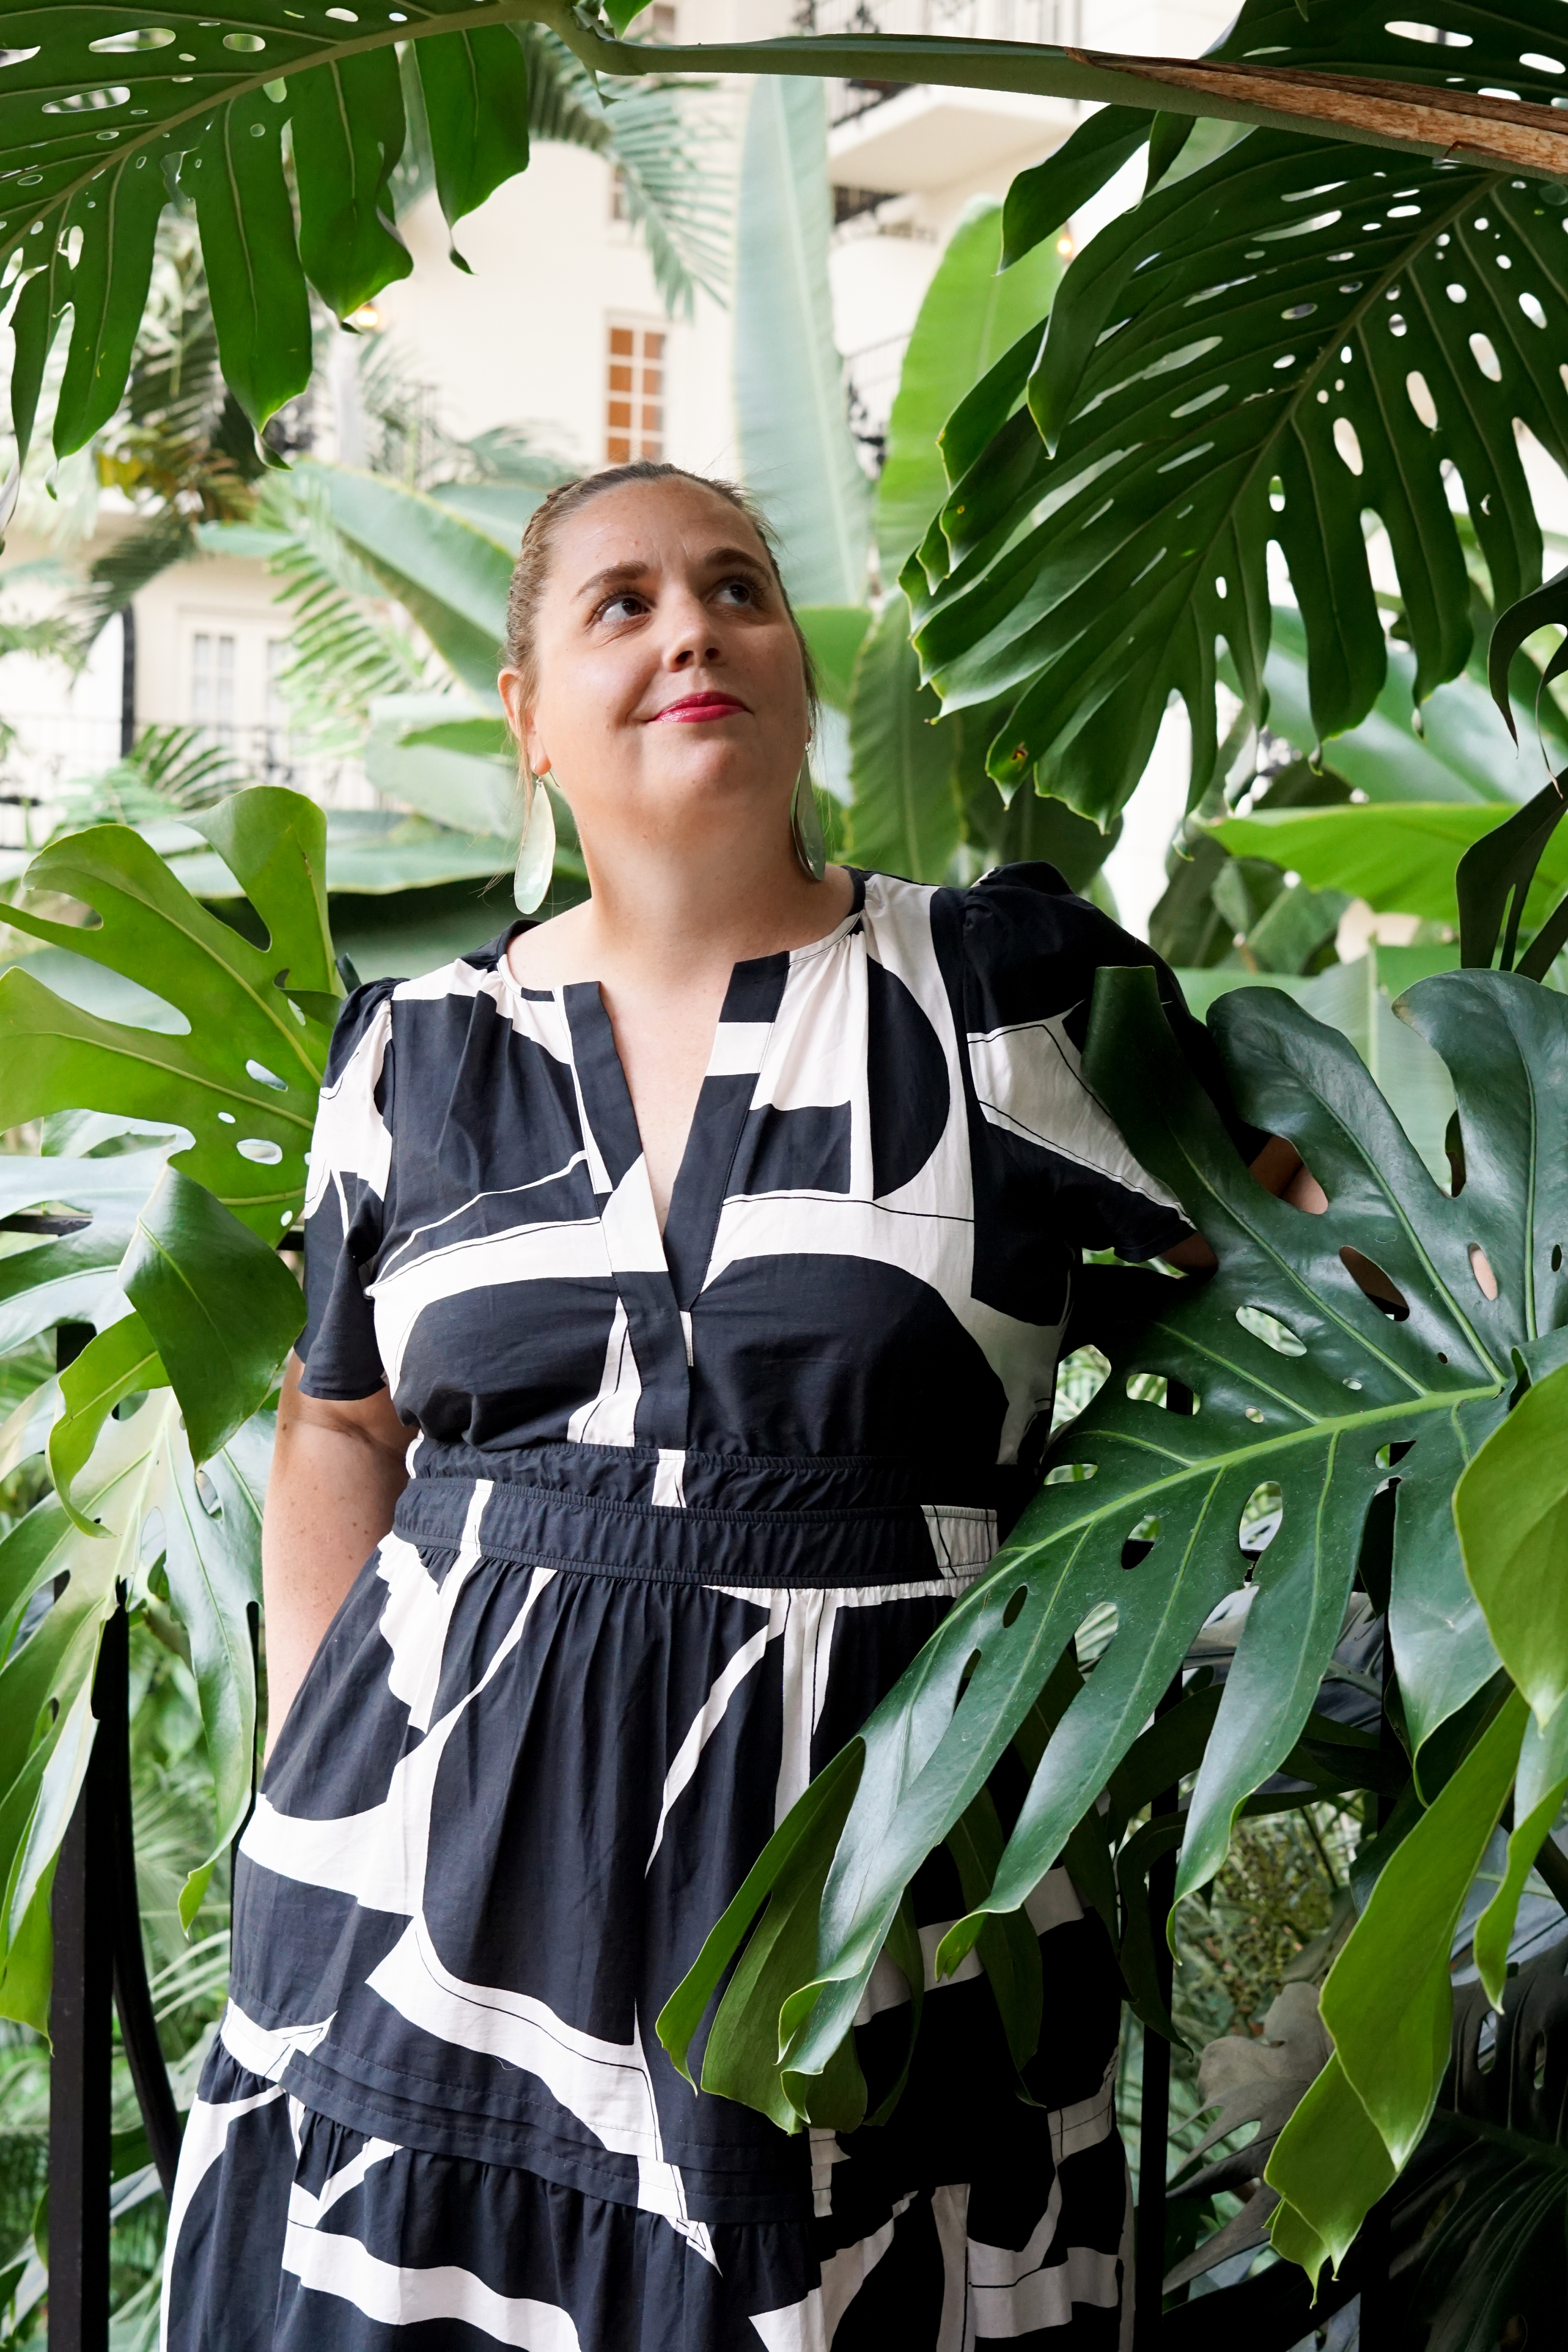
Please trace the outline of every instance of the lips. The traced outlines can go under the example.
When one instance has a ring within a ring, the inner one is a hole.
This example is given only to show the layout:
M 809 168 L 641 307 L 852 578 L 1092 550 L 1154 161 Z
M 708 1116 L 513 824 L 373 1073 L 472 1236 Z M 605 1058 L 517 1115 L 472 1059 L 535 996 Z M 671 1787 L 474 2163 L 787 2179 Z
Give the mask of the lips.
M 702 692 L 683 698 L 654 714 L 654 722 L 697 723 L 716 719 L 746 711 L 747 706 L 737 698 L 719 692 Z

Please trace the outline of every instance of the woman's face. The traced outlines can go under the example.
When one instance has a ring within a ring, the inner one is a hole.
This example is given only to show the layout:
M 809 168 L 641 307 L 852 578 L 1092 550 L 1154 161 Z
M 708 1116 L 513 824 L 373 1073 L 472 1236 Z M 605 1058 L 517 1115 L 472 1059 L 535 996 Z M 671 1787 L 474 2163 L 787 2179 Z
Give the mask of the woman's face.
M 775 809 L 780 856 L 787 855 L 789 802 L 809 739 L 810 719 L 800 652 L 767 553 L 750 523 L 725 499 L 698 483 L 671 479 L 604 490 L 560 526 L 536 623 L 536 699 L 525 708 L 519 674 L 507 670 L 499 681 L 511 721 L 535 774 L 549 773 L 571 805 L 586 849 L 680 847 L 682 841 L 768 823 Z

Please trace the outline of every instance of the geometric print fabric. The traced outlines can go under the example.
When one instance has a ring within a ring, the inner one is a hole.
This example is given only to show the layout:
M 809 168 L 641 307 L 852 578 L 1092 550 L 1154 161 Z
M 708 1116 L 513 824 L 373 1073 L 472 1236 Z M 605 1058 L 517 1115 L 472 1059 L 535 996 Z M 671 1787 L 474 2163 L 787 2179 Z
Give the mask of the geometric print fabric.
M 1060 1869 L 1030 1898 L 1046 1986 L 1046 2031 L 1022 2100 L 977 1956 L 938 1984 L 933 1955 L 963 1901 L 946 1854 L 934 1855 L 912 1890 L 929 1991 L 904 2092 L 886 2126 L 788 2137 L 753 2110 L 689 2090 L 652 2025 L 772 1830 L 983 1570 L 1030 1487 L 1079 1252 L 1152 1255 L 1188 1230 L 1082 1082 L 1078 1058 L 1095 968 L 1151 958 L 1044 867 L 1019 867 L 959 894 L 859 875 L 852 913 L 822 942 L 736 967 L 662 1236 L 612 1030 L 595 988 L 519 989 L 498 942 L 430 976 L 357 991 L 340 1017 L 311 1152 L 305 1388 L 328 1398 L 391 1391 L 412 1433 L 410 1486 L 312 1664 L 276 1748 L 236 1867 L 233 1995 L 188 2127 L 170 2235 L 164 2342 L 176 2352 L 525 2345 L 538 2352 L 849 2351 L 873 2341 L 936 2352 L 1000 2339 L 1077 2352 L 1125 2341 L 1127 2187 L 1109 2097 L 1118 2010 L 1109 1949 Z M 908 2056 L 909 1990 L 884 1961 L 855 2021 L 873 2109 Z M 1224 1087 L 1160 966 L 1176 1034 L 1222 1110 Z

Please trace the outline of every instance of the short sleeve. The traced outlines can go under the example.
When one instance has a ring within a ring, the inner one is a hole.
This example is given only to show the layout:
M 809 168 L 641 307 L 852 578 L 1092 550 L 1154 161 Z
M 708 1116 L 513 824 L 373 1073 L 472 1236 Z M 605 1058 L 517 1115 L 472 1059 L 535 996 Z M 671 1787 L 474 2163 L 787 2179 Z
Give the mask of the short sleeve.
M 302 1391 L 321 1399 L 349 1401 L 371 1396 L 386 1384 L 366 1285 L 382 1243 L 392 1143 L 392 980 L 363 986 L 346 998 L 336 1025 L 314 1129 L 305 1206 L 305 1278 L 308 1320 L 297 1349 L 305 1366 Z
M 1177 1045 L 1245 1159 L 1255 1159 L 1268 1139 L 1239 1118 L 1214 1042 L 1186 1005 L 1174 974 L 1155 952 L 1070 888 L 1055 868 L 1041 863 L 997 868 L 965 896 L 965 982 L 968 1056 L 978 1109 L 1005 1150 L 1032 1165 L 1050 1190 L 1065 1240 L 1139 1262 L 1168 1250 L 1193 1230 L 1173 1196 L 1139 1164 L 1120 1131 L 1082 1077 L 1082 1064 L 1095 974 L 1104 965 L 1147 964 L 1156 971 L 1160 996 Z

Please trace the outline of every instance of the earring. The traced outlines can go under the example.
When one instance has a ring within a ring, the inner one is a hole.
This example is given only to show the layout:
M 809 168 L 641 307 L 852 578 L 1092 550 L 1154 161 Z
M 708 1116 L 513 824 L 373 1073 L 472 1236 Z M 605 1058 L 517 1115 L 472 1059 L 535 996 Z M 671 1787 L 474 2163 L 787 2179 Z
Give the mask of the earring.
M 791 803 L 790 818 L 791 837 L 798 860 L 807 877 L 814 883 L 823 880 L 827 861 L 827 848 L 809 764 L 803 761 L 796 781 Z
M 556 830 L 550 799 L 542 779 L 525 767 L 522 772 L 524 819 L 514 875 L 514 901 L 520 914 L 533 914 L 542 902 L 549 887 L 556 854 Z

